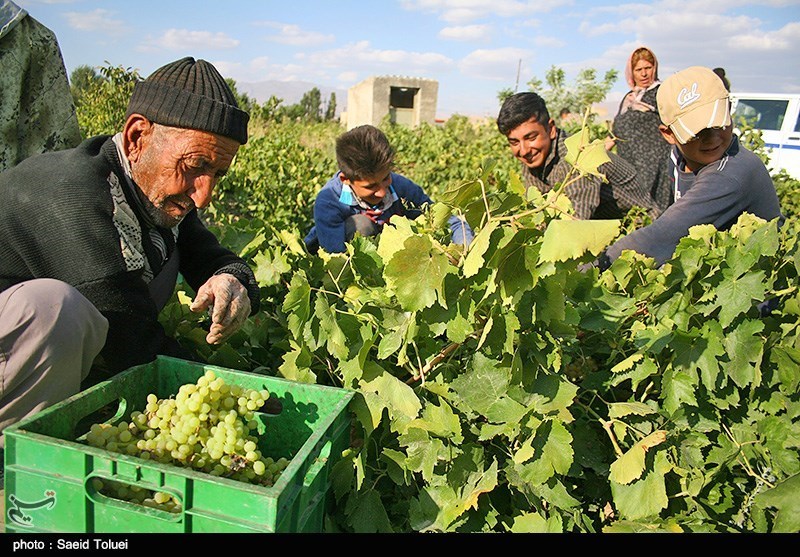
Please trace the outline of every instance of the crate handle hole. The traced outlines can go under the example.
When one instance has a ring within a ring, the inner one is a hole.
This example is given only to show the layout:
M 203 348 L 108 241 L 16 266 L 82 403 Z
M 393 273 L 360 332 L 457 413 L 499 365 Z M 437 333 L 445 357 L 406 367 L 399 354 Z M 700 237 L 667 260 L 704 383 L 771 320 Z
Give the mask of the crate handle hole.
M 94 424 L 114 424 L 120 421 L 127 411 L 128 405 L 127 399 L 120 398 L 111 401 L 93 412 L 83 417 L 76 423 L 74 433 L 74 439 L 82 439 L 89 431 Z

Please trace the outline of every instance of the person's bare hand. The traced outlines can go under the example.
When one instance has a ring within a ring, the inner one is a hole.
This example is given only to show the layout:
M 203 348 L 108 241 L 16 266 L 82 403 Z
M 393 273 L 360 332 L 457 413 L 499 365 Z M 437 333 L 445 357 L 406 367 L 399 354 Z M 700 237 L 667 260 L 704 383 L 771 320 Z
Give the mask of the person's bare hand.
M 251 310 L 250 301 L 245 287 L 231 274 L 223 273 L 212 277 L 200 287 L 190 309 L 195 312 L 201 312 L 210 309 L 210 315 L 212 323 L 206 339 L 209 344 L 219 344 L 223 342 L 241 327 L 249 315 Z

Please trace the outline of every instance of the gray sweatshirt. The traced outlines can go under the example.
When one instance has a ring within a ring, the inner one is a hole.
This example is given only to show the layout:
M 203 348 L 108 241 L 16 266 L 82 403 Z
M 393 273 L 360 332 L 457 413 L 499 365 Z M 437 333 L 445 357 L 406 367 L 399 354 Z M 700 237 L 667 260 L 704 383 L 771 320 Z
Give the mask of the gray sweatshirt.
M 624 250 L 629 249 L 654 258 L 659 266 L 671 258 L 681 238 L 688 235 L 689 228 L 695 225 L 712 224 L 719 230 L 726 230 L 731 227 L 742 213 L 747 212 L 769 221 L 779 217 L 779 225 L 784 221 L 773 181 L 763 162 L 753 153 L 740 145 L 738 138 L 734 136 L 725 154 L 720 160 L 705 166 L 695 173 L 685 170 L 685 164 L 677 148 L 673 147 L 672 159 L 673 167 L 675 200 L 660 217 L 647 226 L 634 231 L 613 243 L 599 258 L 600 269 L 606 269 Z

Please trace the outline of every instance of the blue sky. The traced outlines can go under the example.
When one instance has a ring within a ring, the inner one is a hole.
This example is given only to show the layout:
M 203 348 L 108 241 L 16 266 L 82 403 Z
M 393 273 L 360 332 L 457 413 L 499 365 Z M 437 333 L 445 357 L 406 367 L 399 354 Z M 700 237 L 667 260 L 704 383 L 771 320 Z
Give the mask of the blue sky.
M 623 73 L 628 54 L 639 45 L 649 46 L 657 54 L 661 79 L 689 65 L 723 66 L 736 92 L 800 92 L 800 0 L 659 0 L 648 2 L 557 0 L 237 0 L 13 0 L 56 33 L 69 72 L 81 65 L 100 66 L 108 64 L 137 69 L 143 77 L 168 62 L 188 55 L 213 62 L 223 75 L 242 83 L 274 79 L 307 81 L 326 87 L 346 89 L 372 75 L 401 75 L 436 79 L 439 83 L 438 115 L 497 116 L 497 92 L 504 88 L 524 90 L 532 76 L 543 80 L 551 65 L 565 69 L 569 84 L 580 69 L 595 68 L 601 76 L 609 69 L 617 69 L 620 75 L 604 106 L 612 110 L 628 88 Z

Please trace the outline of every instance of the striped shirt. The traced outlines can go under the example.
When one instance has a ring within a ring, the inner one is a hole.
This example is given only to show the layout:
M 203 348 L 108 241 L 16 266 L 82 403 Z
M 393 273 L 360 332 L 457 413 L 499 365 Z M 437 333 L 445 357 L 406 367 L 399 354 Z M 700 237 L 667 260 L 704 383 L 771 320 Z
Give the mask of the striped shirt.
M 647 189 L 638 183 L 635 167 L 614 153 L 608 152 L 610 160 L 597 168 L 607 178 L 605 183 L 599 176 L 589 175 L 579 176 L 572 170 L 572 166 L 566 159 L 567 150 L 564 140 L 568 136 L 562 129 L 557 129 L 557 137 L 543 167 L 532 169 L 523 165 L 522 172 L 526 187 L 535 186 L 543 193 L 547 193 L 555 186 L 564 182 L 569 173 L 570 184 L 563 191 L 571 201 L 577 218 L 582 219 L 621 219 L 634 206 L 642 207 L 653 213 L 655 205 Z

